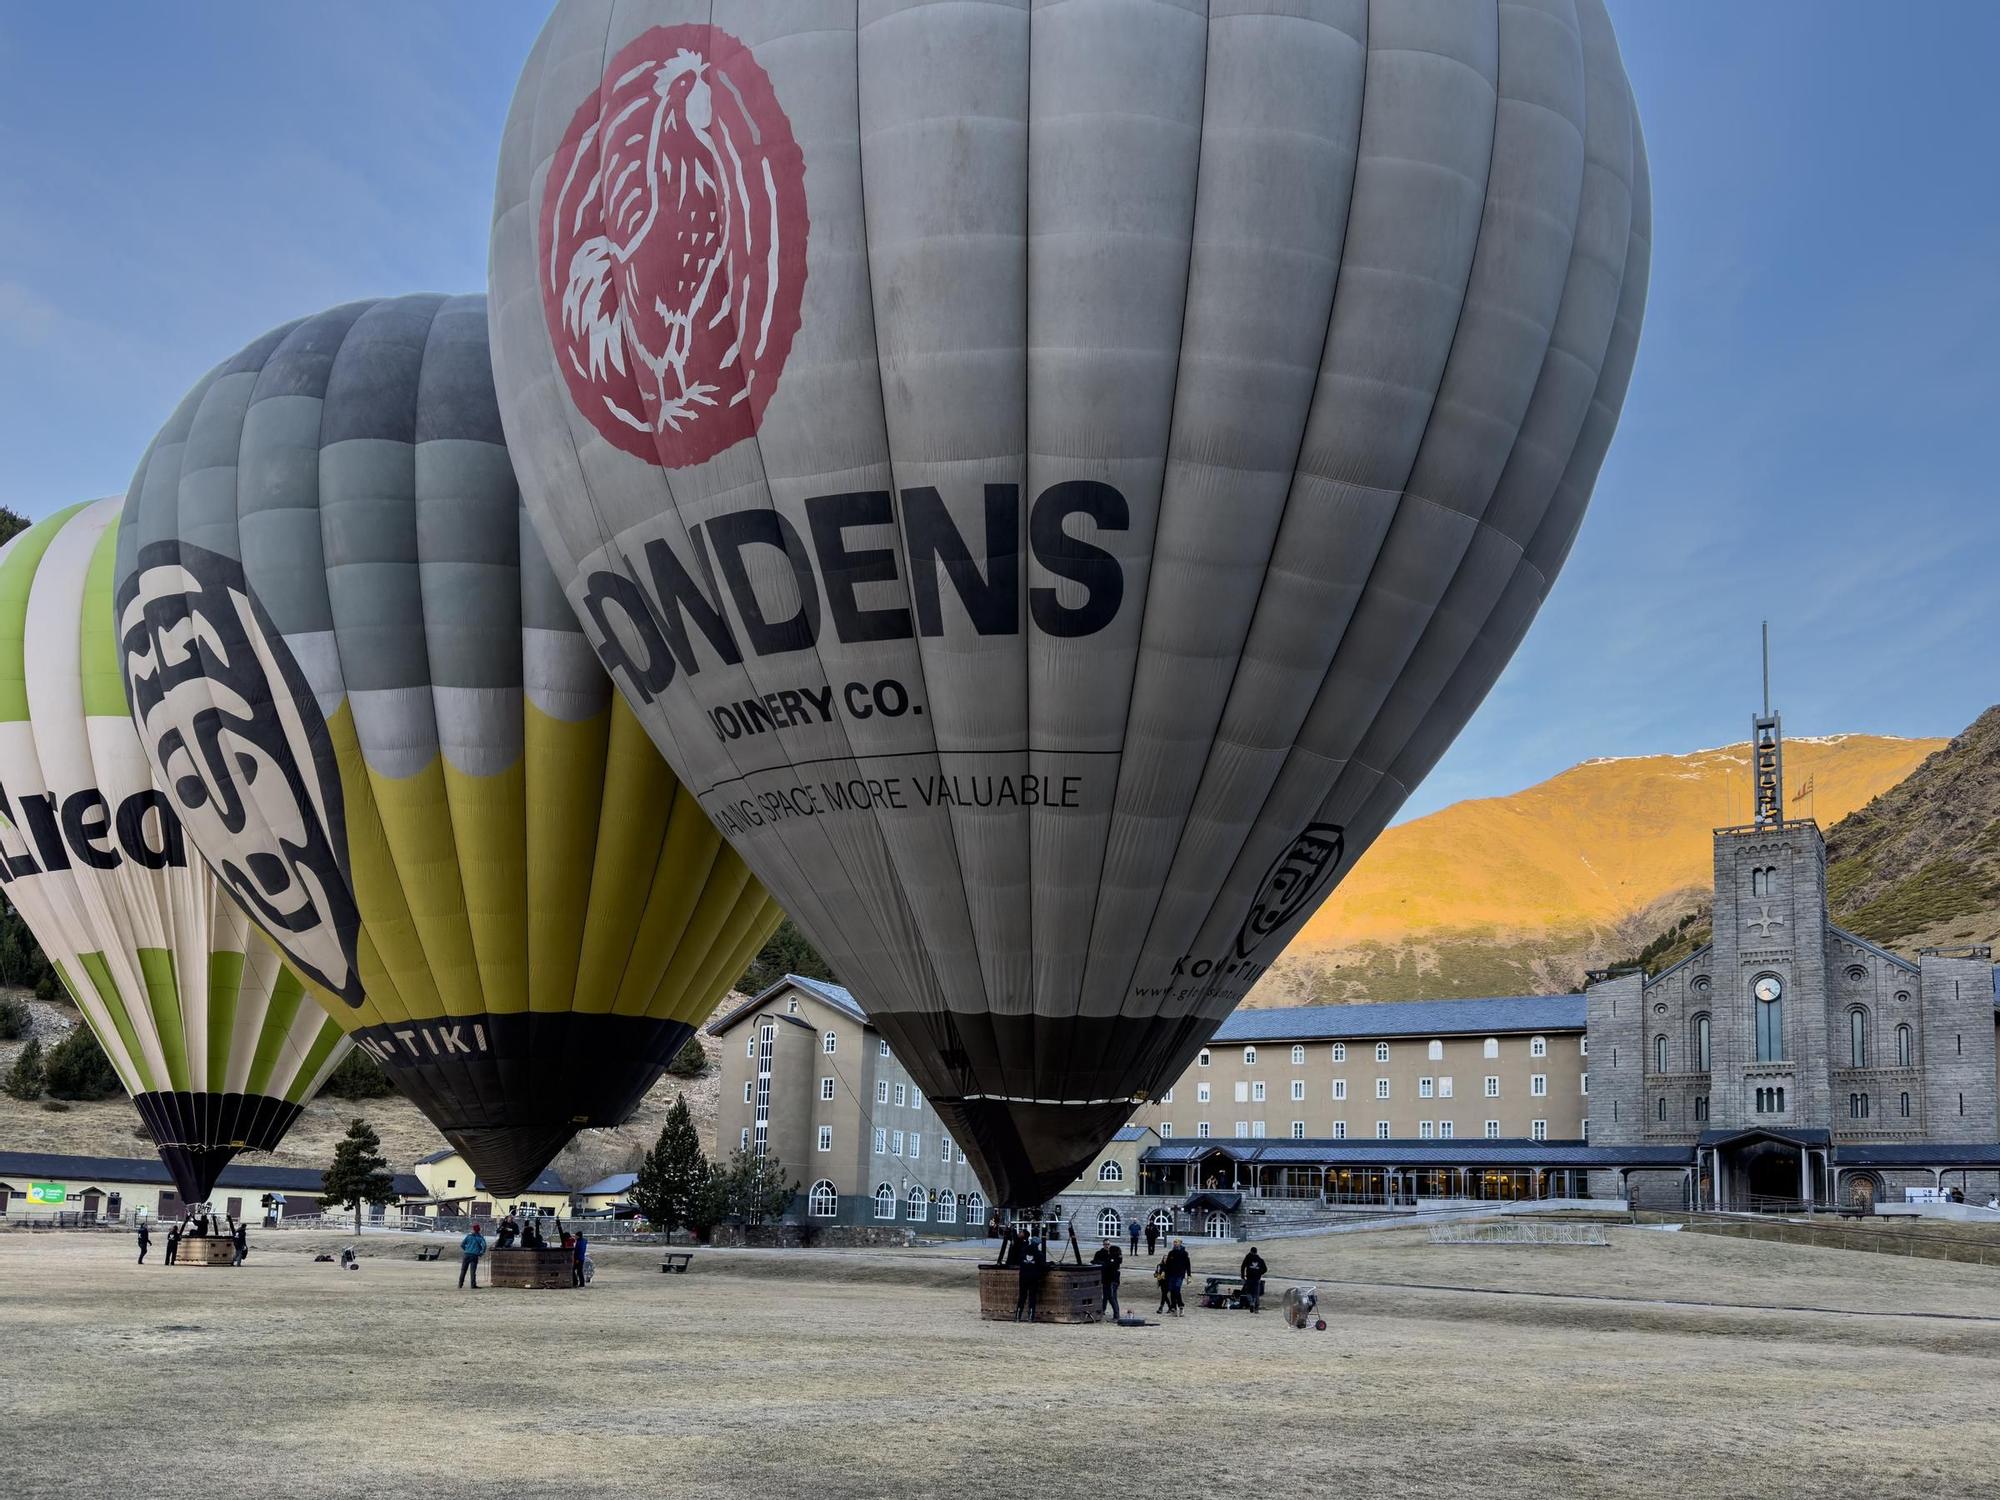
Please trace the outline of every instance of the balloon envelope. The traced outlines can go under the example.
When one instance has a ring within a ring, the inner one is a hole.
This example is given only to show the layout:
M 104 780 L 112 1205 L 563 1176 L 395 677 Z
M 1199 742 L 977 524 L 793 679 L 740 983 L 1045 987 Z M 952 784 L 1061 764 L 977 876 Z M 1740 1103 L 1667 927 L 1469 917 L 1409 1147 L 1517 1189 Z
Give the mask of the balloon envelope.
M 1215 6 L 1092 0 L 1049 6 L 564 0 L 541 35 L 515 95 L 504 142 L 492 242 L 494 349 L 501 404 L 532 517 L 592 641 L 671 763 L 892 1039 L 1002 1202 L 1035 1202 L 1063 1186 L 1141 1097 L 1172 1079 L 1431 767 L 1503 668 L 1568 552 L 1625 396 L 1645 297 L 1650 203 L 1635 110 L 1601 0 Z
M 0 556 L 0 879 L 99 1041 L 152 1135 L 185 1204 L 205 1202 L 220 1172 L 240 1149 L 272 1151 L 348 1048 L 343 1036 L 187 846 L 178 818 L 159 789 L 126 709 L 113 625 L 111 578 L 120 500 L 71 506 L 16 536 Z
M 272 331 L 200 381 L 154 442 L 135 476 L 118 545 L 116 579 L 120 660 L 141 737 L 195 844 L 346 1027 L 500 1194 L 525 1187 L 578 1127 L 620 1124 L 777 924 L 778 913 L 612 692 L 525 523 L 494 403 L 483 298 L 417 296 L 345 305 Z

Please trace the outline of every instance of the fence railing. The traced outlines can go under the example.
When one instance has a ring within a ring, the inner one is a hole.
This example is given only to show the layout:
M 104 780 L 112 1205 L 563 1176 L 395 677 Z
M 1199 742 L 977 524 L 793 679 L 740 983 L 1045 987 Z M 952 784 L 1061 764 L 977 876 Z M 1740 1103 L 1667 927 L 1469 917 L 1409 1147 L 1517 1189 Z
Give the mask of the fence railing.
M 1683 1222 L 1689 1231 L 1751 1240 L 1988 1265 L 2000 1265 L 2000 1240 L 1864 1227 L 1859 1223 L 1804 1222 L 1723 1212 L 1707 1211 L 1649 1215 L 1658 1219 Z

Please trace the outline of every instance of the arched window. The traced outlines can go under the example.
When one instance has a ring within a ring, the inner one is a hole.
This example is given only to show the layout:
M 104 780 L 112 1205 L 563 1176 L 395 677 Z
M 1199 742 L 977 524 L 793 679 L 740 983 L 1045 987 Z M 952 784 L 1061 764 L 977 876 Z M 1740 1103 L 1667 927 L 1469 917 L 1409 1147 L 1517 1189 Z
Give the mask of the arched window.
M 1654 1045 L 1654 1055 L 1655 1073 L 1664 1074 L 1668 1071 L 1668 1044 L 1667 1037 L 1663 1034 L 1655 1036 Z
M 1346 1045 L 1342 1043 L 1334 1043 L 1332 1047 L 1332 1061 L 1336 1063 L 1342 1063 L 1346 1061 Z
M 1751 893 L 1753 897 L 1761 897 L 1768 894 L 1765 883 L 1765 872 L 1760 866 L 1751 870 Z
M 1694 1019 L 1693 1035 L 1694 1049 L 1694 1070 L 1704 1072 L 1711 1070 L 1711 1035 L 1712 1029 L 1711 1016 L 1707 1013 L 1700 1013 Z
M 1856 1007 L 1848 1013 L 1850 1066 L 1860 1068 L 1869 1066 L 1868 1014 L 1864 1008 Z
M 1100 1182 L 1120 1182 L 1123 1178 L 1122 1165 L 1114 1160 L 1106 1160 L 1100 1164 L 1097 1176 Z
M 963 1206 L 966 1223 L 983 1224 L 986 1212 L 986 1203 L 981 1192 L 975 1190 L 966 1195 Z
M 833 1031 L 826 1031 L 823 1036 L 823 1051 L 825 1055 L 837 1055 L 837 1033 Z
M 875 1205 L 875 1217 L 879 1220 L 893 1220 L 896 1216 L 896 1195 L 894 1189 L 889 1183 L 880 1183 L 874 1193 Z
M 1897 1055 L 1897 1066 L 1905 1068 L 1912 1066 L 1913 1054 L 1913 1030 L 1908 1024 L 1902 1024 L 1897 1027 L 1896 1035 Z
M 1171 1234 L 1174 1226 L 1174 1218 L 1171 1210 L 1161 1209 L 1155 1211 L 1151 1216 L 1150 1221 L 1155 1228 L 1163 1235 Z
M 1441 1061 L 1443 1057 L 1443 1044 L 1441 1040 L 1432 1039 L 1427 1043 L 1427 1059 L 1433 1061 Z
M 1656 1102 L 1656 1119 L 1664 1123 L 1667 1116 L 1667 1102 L 1665 1096 L 1660 1096 Z
M 1107 1207 L 1101 1209 L 1097 1217 L 1097 1226 L 1100 1237 L 1116 1241 L 1122 1235 L 1122 1217 L 1115 1208 Z
M 830 1180 L 822 1179 L 815 1182 L 810 1190 L 808 1199 L 810 1216 L 818 1218 L 832 1218 L 837 1216 L 838 1206 L 838 1196 L 835 1186 Z
M 920 1186 L 913 1186 L 909 1191 L 907 1198 L 907 1217 L 910 1222 L 922 1223 L 928 1221 L 928 1200 L 925 1190 Z
M 958 1202 L 955 1193 L 948 1189 L 940 1191 L 937 1202 L 937 1221 L 942 1224 L 954 1224 L 958 1222 Z
M 1530 1056 L 1538 1058 L 1547 1056 L 1547 1045 L 1546 1038 L 1542 1036 L 1533 1036 L 1530 1043 Z
M 1387 1062 L 1389 1058 L 1389 1045 L 1385 1042 L 1377 1042 L 1375 1049 L 1375 1058 L 1377 1062 Z
M 1303 1045 L 1296 1044 L 1291 1047 L 1291 1061 L 1294 1066 L 1303 1065 L 1305 1061 L 1305 1049 Z
M 1497 1038 L 1489 1037 L 1483 1041 L 1483 1057 L 1487 1059 L 1494 1059 L 1499 1057 L 1499 1044 Z
M 1198 1055 L 1198 1066 L 1207 1067 L 1211 1065 L 1211 1055 L 1209 1049 L 1203 1048 Z
M 1254 1065 L 1258 1059 L 1255 1046 L 1247 1046 L 1243 1048 L 1242 1059 L 1245 1065 Z
M 1230 1227 L 1228 1215 L 1218 1210 L 1209 1210 L 1205 1222 L 1205 1232 L 1208 1237 L 1214 1239 L 1228 1238 L 1230 1234 Z
M 1755 1004 L 1755 1060 L 1760 1062 L 1780 1060 L 1784 1057 L 1782 995 L 1771 999 L 1756 999 Z
M 1905 1091 L 1900 1094 L 1899 1104 L 1901 1117 L 1907 1119 L 1911 1114 L 1911 1096 L 1909 1092 Z

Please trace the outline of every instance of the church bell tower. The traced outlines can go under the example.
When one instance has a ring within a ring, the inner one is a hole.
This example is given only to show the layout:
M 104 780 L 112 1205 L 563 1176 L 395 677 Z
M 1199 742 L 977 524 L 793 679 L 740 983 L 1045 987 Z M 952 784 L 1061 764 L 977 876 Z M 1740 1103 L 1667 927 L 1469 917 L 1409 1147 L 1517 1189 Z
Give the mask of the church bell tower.
M 1825 1126 L 1829 1123 L 1830 1093 L 1825 1068 L 1809 1068 L 1804 1060 L 1826 1057 L 1825 844 L 1812 820 L 1786 820 L 1781 717 L 1769 704 L 1768 632 L 1765 628 L 1764 711 L 1753 716 L 1750 744 L 1754 817 L 1749 825 L 1718 829 L 1714 839 L 1714 931 L 1711 1116 L 1714 1125 L 1728 1128 Z

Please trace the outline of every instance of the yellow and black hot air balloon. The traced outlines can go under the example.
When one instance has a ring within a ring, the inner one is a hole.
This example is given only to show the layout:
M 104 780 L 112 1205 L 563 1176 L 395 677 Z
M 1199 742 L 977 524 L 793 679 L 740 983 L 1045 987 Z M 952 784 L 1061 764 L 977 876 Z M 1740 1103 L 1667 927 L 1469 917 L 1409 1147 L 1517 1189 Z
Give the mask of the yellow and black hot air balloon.
M 348 1050 L 341 1034 L 189 849 L 126 712 L 113 627 L 111 576 L 120 502 L 115 498 L 66 507 L 0 548 L 0 882 L 73 997 L 138 1109 L 186 1205 L 205 1201 L 222 1170 L 241 1149 L 272 1151 Z
M 115 585 L 120 664 L 140 737 L 195 846 L 347 1029 L 501 1194 L 524 1187 L 579 1127 L 620 1124 L 777 924 L 779 913 L 610 688 L 524 519 L 493 392 L 484 298 L 428 295 L 347 304 L 271 331 L 201 380 L 161 432 L 137 469 L 118 542 Z

